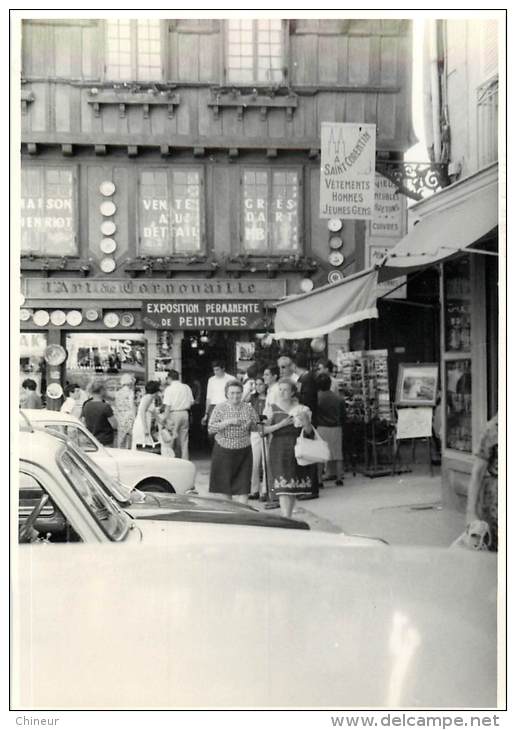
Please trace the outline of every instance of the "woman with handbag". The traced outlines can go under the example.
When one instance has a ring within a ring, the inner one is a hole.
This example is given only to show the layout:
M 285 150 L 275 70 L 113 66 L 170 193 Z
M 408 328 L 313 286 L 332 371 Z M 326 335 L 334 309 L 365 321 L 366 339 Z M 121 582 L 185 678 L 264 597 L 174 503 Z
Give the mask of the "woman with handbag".
M 296 459 L 295 452 L 296 443 L 302 431 L 307 439 L 313 439 L 315 435 L 311 422 L 309 409 L 300 407 L 295 397 L 296 388 L 290 379 L 283 378 L 278 381 L 276 398 L 266 413 L 268 420 L 264 430 L 264 434 L 271 434 L 271 440 L 269 450 L 269 474 L 273 495 L 279 498 L 280 506 L 282 515 L 291 518 L 296 502 L 296 498 L 300 495 L 310 495 L 312 489 L 311 466 L 301 466 Z

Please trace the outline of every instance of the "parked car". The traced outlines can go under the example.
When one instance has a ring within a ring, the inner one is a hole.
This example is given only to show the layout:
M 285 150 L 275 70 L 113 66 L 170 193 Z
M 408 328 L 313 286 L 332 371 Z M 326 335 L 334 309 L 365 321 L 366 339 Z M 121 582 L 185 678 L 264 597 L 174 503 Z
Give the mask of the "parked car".
M 137 488 L 143 491 L 165 492 L 183 494 L 195 487 L 196 467 L 191 461 L 149 453 L 144 451 L 121 449 L 106 447 L 99 442 L 80 420 L 71 415 L 49 410 L 22 409 L 22 413 L 34 428 L 60 433 L 84 451 L 106 472 L 111 476 L 118 479 L 130 489 Z
M 91 473 L 108 497 L 116 501 L 120 508 L 127 511 L 133 518 L 188 522 L 206 522 L 224 524 L 235 524 L 310 530 L 308 523 L 298 520 L 288 519 L 278 515 L 265 514 L 249 506 L 226 500 L 199 496 L 192 494 L 184 495 L 144 492 L 137 489 L 130 490 L 119 481 L 111 477 L 89 458 L 87 454 L 77 448 L 63 436 L 51 433 L 53 437 L 64 442 L 84 471 Z M 60 513 L 47 503 L 37 518 L 35 528 L 42 534 L 50 534 L 52 540 L 63 540 L 66 522 Z M 19 505 L 19 518 L 27 520 L 41 495 L 41 489 L 34 485 L 34 480 L 21 471 L 20 478 Z
M 21 546 L 13 551 L 12 709 L 158 709 L 199 707 L 264 708 L 494 708 L 497 703 L 497 576 L 495 555 L 433 548 L 363 548 L 334 540 L 314 545 L 312 532 L 202 525 L 203 529 L 172 532 L 168 546 L 69 545 Z M 239 531 L 238 541 L 219 539 L 232 530 Z M 243 534 L 260 531 L 259 543 Z
M 221 500 L 184 496 L 145 494 L 142 502 L 130 500 L 132 493 L 90 461 L 86 454 L 60 436 L 35 430 L 24 434 L 23 443 L 23 454 L 20 459 L 19 506 L 19 528 L 20 542 L 138 542 L 167 544 L 171 536 L 185 530 L 202 530 L 205 526 L 190 523 L 211 523 L 211 528 L 218 528 L 222 539 L 238 542 L 242 539 L 260 542 L 263 538 L 263 527 L 284 527 L 290 530 L 275 530 L 270 532 L 305 532 L 309 527 L 301 522 L 259 513 L 255 510 Z M 374 539 L 312 532 L 314 546 L 326 541 L 346 541 L 350 544 L 367 545 L 377 544 Z

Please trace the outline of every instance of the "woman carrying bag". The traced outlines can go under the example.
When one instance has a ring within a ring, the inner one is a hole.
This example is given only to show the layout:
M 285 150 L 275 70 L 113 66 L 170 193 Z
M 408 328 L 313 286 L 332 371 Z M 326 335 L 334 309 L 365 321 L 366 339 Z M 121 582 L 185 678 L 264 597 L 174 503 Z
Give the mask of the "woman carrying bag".
M 296 504 L 296 497 L 303 494 L 311 494 L 312 486 L 311 473 L 312 467 L 299 465 L 295 453 L 296 443 L 302 431 L 305 439 L 315 439 L 315 431 L 311 424 L 310 410 L 304 407 L 300 407 L 295 397 L 296 389 L 294 384 L 288 379 L 283 378 L 278 381 L 277 398 L 266 413 L 268 420 L 264 430 L 264 434 L 271 434 L 268 465 L 270 482 L 273 495 L 279 499 L 282 516 L 291 518 Z

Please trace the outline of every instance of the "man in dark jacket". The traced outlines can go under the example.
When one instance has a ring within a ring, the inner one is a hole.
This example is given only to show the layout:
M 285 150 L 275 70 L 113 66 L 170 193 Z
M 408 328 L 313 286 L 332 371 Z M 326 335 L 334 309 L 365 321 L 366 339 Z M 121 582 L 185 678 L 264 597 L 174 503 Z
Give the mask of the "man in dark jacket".
M 312 413 L 312 423 L 315 428 L 317 426 L 318 396 L 317 386 L 315 377 L 312 372 L 308 369 L 309 363 L 306 355 L 300 353 L 295 356 L 295 372 L 298 377 L 297 383 L 298 393 L 298 399 L 300 403 L 309 407 Z M 315 463 L 310 469 L 310 475 L 312 483 L 312 492 L 311 496 L 306 496 L 300 495 L 299 499 L 314 499 L 319 497 L 319 488 L 318 469 Z

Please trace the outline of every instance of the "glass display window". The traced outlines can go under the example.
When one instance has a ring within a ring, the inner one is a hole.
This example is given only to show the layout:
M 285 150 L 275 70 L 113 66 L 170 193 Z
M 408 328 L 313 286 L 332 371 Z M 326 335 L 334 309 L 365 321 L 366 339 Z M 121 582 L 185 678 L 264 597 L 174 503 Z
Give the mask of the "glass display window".
M 445 351 L 450 352 L 470 352 L 471 348 L 471 289 L 470 262 L 469 257 L 465 257 L 446 263 L 444 267 L 444 316 L 445 338 Z
M 445 364 L 446 399 L 446 447 L 455 450 L 465 452 L 471 452 L 472 448 L 472 395 L 471 362 L 470 358 L 469 359 L 448 360 Z
M 106 385 L 106 399 L 110 401 L 114 399 L 115 392 L 119 388 L 122 375 L 127 374 L 134 376 L 137 388 L 143 387 L 146 379 L 146 360 L 147 356 L 146 339 L 142 333 L 112 332 L 100 332 L 94 333 L 80 332 L 75 333 L 67 333 L 65 346 L 68 354 L 66 362 L 66 380 L 70 383 L 77 383 L 86 393 L 94 382 L 101 381 Z
M 37 386 L 37 392 L 44 395 L 46 388 L 46 364 L 44 358 L 45 349 L 47 345 L 47 337 L 45 333 L 27 333 L 20 333 L 20 353 L 19 357 L 20 387 L 22 382 L 27 378 L 34 380 Z M 23 402 L 24 392 L 20 397 L 20 406 L 23 407 Z

